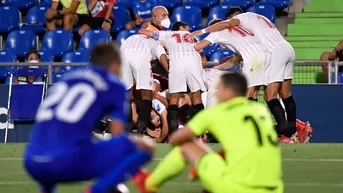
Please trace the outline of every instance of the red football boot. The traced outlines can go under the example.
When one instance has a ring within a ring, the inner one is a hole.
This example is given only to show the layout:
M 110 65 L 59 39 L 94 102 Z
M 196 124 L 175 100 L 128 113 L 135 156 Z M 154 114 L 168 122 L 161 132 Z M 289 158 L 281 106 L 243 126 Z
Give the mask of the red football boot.
M 310 138 L 311 138 L 313 130 L 308 121 L 306 123 L 301 121 L 297 119 L 296 121 L 297 133 L 295 135 L 295 139 L 296 139 L 298 143 L 308 143 Z
M 279 140 L 280 145 L 281 144 L 295 143 L 292 139 L 286 136 L 281 135 L 283 136 L 279 137 L 278 142 Z
M 148 191 L 147 191 L 145 187 L 145 182 L 148 176 L 150 175 L 148 171 L 144 169 L 141 169 L 136 175 L 132 177 L 132 181 L 140 192 L 143 193 L 153 193 Z

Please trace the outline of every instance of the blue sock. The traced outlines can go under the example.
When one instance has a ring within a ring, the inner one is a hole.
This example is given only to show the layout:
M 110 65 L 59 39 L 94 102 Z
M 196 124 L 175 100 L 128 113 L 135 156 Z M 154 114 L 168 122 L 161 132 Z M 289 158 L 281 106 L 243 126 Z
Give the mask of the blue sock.
M 112 170 L 109 169 L 109 173 L 98 180 L 91 188 L 91 193 L 106 193 L 113 189 L 114 188 L 120 183 L 125 181 L 129 178 L 137 173 L 141 167 L 142 166 L 151 159 L 151 155 L 147 152 L 143 151 L 137 151 L 126 158 L 119 164 L 115 166 L 114 166 Z

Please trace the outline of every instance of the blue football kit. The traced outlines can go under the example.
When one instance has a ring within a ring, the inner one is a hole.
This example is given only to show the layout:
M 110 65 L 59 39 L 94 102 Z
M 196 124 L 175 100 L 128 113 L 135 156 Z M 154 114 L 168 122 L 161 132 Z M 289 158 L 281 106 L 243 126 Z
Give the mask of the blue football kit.
M 27 171 L 39 184 L 43 192 L 49 193 L 53 191 L 56 184 L 66 182 L 74 182 L 95 179 L 96 177 L 97 181 L 88 189 L 93 193 L 106 193 L 115 188 L 116 185 L 127 180 L 129 174 L 133 175 L 138 172 L 141 166 L 151 159 L 151 155 L 147 152 L 137 149 L 136 144 L 125 135 L 118 136 L 106 141 L 96 141 L 92 140 L 92 133 L 100 120 L 105 116 L 125 124 L 127 120 L 126 113 L 128 107 L 125 87 L 119 79 L 104 69 L 92 65 L 89 68 L 70 72 L 64 75 L 62 79 L 48 90 L 47 96 L 37 112 L 35 125 L 32 134 L 32 138 L 27 146 L 24 157 L 24 165 Z
M 137 13 L 141 18 L 146 19 L 151 18 L 152 16 L 152 10 L 156 5 L 156 0 L 146 0 L 143 2 L 142 2 L 139 0 L 134 0 L 133 3 L 133 12 L 136 16 Z

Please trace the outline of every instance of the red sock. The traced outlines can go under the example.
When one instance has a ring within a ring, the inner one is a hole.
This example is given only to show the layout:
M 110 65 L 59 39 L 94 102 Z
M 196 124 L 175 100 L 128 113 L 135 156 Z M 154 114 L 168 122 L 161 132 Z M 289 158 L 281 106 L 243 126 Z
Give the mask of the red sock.
M 225 159 L 225 152 L 222 150 L 221 150 L 217 152 L 221 157 Z

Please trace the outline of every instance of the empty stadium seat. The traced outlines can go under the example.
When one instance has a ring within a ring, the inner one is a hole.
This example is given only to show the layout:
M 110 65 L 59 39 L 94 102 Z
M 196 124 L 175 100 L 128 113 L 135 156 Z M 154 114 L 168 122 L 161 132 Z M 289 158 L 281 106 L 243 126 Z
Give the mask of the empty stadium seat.
M 89 61 L 89 54 L 85 52 L 81 51 L 77 51 L 73 52 L 69 52 L 63 55 L 62 60 L 63 63 L 84 63 Z
M 190 26 L 191 31 L 199 29 L 202 25 L 202 15 L 201 10 L 199 7 L 195 6 L 179 6 L 174 10 L 172 15 L 171 18 L 171 22 L 172 24 L 178 21 L 182 21 L 186 23 Z
M 42 46 L 42 51 L 45 51 L 50 53 L 51 55 L 59 57 L 63 55 L 65 53 L 73 50 L 73 37 L 72 33 L 66 30 L 53 30 L 55 31 L 50 31 L 45 34 Z
M 179 6 L 182 5 L 183 1 L 184 0 L 156 0 L 156 5 L 161 5 L 166 7 L 167 8 L 174 8 Z
M 220 18 L 221 19 L 226 20 L 226 19 L 225 15 L 227 11 L 229 8 L 229 6 L 225 5 L 218 5 L 220 6 L 216 6 L 210 9 L 208 17 L 208 22 L 209 22 L 214 19 L 216 18 Z
M 137 31 L 135 30 L 126 30 L 119 32 L 119 33 L 116 39 L 116 43 L 118 46 L 122 46 L 121 45 L 126 39 L 132 35 L 137 34 Z
M 24 25 L 20 28 L 23 30 L 31 30 L 35 32 L 36 33 L 44 33 L 45 31 L 44 25 L 46 21 L 45 18 L 45 14 L 49 7 L 45 6 L 36 6 L 31 8 L 30 8 L 26 16 Z
M 127 8 L 131 8 L 133 3 L 133 0 L 117 0 L 116 2 L 116 6 L 121 6 Z
M 1 51 L 0 54 L 0 62 L 17 62 L 16 56 L 12 53 L 9 51 Z M 2 66 L 1 68 L 0 66 L 0 77 L 1 79 L 5 79 L 7 74 L 10 72 L 14 71 L 15 69 L 15 67 L 11 66 L 5 66 L 7 67 Z
M 219 4 L 219 0 L 189 0 L 184 4 L 187 5 L 192 5 L 197 6 L 201 8 L 209 8 L 214 6 L 218 4 Z
M 124 7 L 120 7 L 116 6 L 114 7 L 113 8 L 114 18 L 121 18 L 119 19 L 114 19 L 114 25 L 112 27 L 111 31 L 114 32 L 118 32 L 124 29 L 126 24 L 131 20 L 129 11 Z M 132 6 L 131 4 L 130 7 Z M 118 1 L 117 2 L 118 4 Z
M 39 6 L 49 6 L 50 7 L 52 3 L 52 0 L 41 0 L 41 3 L 40 1 Z
M 266 4 L 273 6 L 275 8 L 279 9 L 283 9 L 290 6 L 291 5 L 293 0 L 260 0 L 258 3 L 259 5 Z
M 25 56 L 27 53 L 31 48 L 35 48 L 37 47 L 36 36 L 34 32 L 33 31 L 29 31 L 18 30 L 10 32 L 7 38 L 5 49 L 9 49 L 15 55 L 21 57 Z
M 82 36 L 80 42 L 79 49 L 86 50 L 84 51 L 89 52 L 92 48 L 95 45 L 99 43 L 107 43 L 111 42 L 111 38 L 109 33 L 107 31 L 103 30 L 88 30 L 90 31 L 86 31 Z
M 20 9 L 27 9 L 34 6 L 38 4 L 38 0 L 7 0 L 6 5 L 12 6 L 16 7 Z
M 253 12 L 264 16 L 269 19 L 269 20 L 275 24 L 276 20 L 275 8 L 274 10 L 273 6 L 269 5 L 257 5 L 252 7 L 251 7 L 246 11 L 251 12 Z
M 11 6 L 4 6 L 0 7 L 0 33 L 4 33 L 5 32 L 7 33 L 14 30 L 18 29 L 20 24 L 20 14 L 18 8 Z
M 50 52 L 45 52 L 41 51 L 40 53 L 39 51 L 40 58 L 40 62 L 54 62 L 54 56 L 49 53 Z
M 206 57 L 208 58 L 215 52 L 220 50 L 221 49 L 219 44 L 212 44 L 208 46 L 203 49 L 203 51 Z M 199 38 L 200 41 L 204 39 L 204 38 L 208 36 L 209 33 L 208 33 L 201 35 Z
M 245 9 L 255 4 L 255 0 L 224 0 L 222 4 L 224 5 L 237 6 L 242 7 L 240 8 Z
M 224 49 L 226 50 L 221 50 L 216 52 L 211 55 L 210 60 L 212 62 L 220 62 L 223 58 L 228 57 L 233 55 L 234 53 L 233 51 L 229 49 Z

